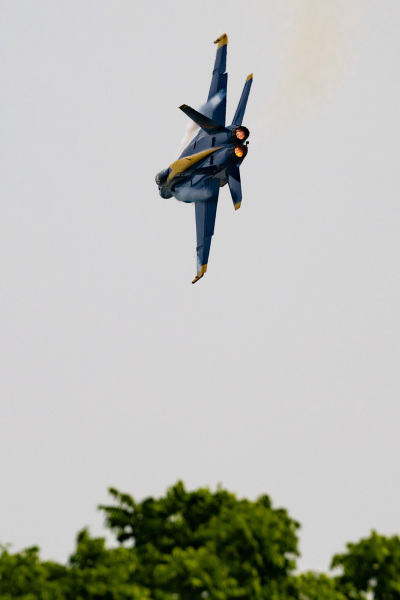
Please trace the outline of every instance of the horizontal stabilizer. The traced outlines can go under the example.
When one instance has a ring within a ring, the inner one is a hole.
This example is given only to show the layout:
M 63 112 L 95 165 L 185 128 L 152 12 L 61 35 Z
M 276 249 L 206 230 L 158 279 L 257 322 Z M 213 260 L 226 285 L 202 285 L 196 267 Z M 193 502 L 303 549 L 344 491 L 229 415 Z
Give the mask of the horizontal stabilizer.
M 217 133 L 224 132 L 229 132 L 225 127 L 214 121 L 185 104 L 178 107 L 202 129 L 208 134 L 212 135 Z
M 235 209 L 236 210 L 241 207 L 242 196 L 241 183 L 239 167 L 235 166 L 230 169 L 228 177 L 228 183 L 232 198 Z
M 247 103 L 250 91 L 251 86 L 253 81 L 253 73 L 247 77 L 246 82 L 244 86 L 240 100 L 238 104 L 234 118 L 231 126 L 238 126 L 242 125 L 242 123 Z

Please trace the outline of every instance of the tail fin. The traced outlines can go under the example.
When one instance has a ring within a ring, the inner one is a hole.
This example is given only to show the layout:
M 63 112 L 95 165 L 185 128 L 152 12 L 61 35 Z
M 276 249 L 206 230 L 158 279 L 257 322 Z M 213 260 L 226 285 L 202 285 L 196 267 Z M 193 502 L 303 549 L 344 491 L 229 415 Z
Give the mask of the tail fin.
M 178 107 L 201 128 L 207 133 L 211 135 L 221 132 L 230 132 L 225 127 L 216 122 L 192 108 L 185 104 Z
M 239 166 L 235 166 L 230 169 L 228 177 L 228 183 L 232 198 L 235 210 L 241 207 L 242 196 L 241 183 L 240 175 Z
M 250 91 L 251 86 L 253 81 L 253 74 L 250 74 L 247 78 L 246 82 L 244 86 L 240 100 L 238 104 L 234 118 L 231 126 L 237 126 L 242 124 L 243 119 Z

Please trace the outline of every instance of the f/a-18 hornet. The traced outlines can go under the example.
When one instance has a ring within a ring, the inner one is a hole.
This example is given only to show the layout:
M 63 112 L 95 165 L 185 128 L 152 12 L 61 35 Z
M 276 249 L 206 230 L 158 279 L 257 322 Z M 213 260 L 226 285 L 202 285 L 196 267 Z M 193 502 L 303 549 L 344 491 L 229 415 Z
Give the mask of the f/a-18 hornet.
M 240 174 L 239 168 L 247 154 L 249 131 L 242 123 L 253 78 L 252 74 L 248 76 L 231 125 L 225 127 L 227 84 L 226 61 L 228 36 L 224 34 L 215 41 L 218 46 L 207 103 L 203 108 L 201 113 L 184 104 L 179 108 L 200 127 L 199 131 L 183 151 L 179 158 L 166 169 L 157 174 L 156 179 L 160 195 L 164 198 L 174 197 L 182 202 L 195 203 L 195 209 L 197 240 L 197 274 L 192 283 L 196 282 L 206 273 L 215 221 L 220 187 L 228 183 L 235 210 L 241 207 L 242 196 Z

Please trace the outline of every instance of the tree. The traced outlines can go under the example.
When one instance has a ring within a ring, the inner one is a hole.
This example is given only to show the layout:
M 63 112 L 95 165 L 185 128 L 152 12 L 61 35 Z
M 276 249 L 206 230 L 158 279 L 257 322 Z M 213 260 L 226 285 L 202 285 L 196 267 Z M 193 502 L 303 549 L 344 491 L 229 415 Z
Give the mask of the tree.
M 4 548 L 0 557 L 0 600 L 150 600 L 150 591 L 137 584 L 135 578 L 137 563 L 135 552 L 125 548 L 106 549 L 104 538 L 91 538 L 88 532 L 85 528 L 78 534 L 76 549 L 67 566 L 62 566 L 55 563 L 40 561 L 38 547 L 32 547 L 15 554 L 10 553 Z
M 64 582 L 64 592 L 67 600 L 149 600 L 151 592 L 136 583 L 136 571 L 138 567 L 138 563 L 135 551 L 121 547 L 112 549 L 106 549 L 104 538 L 91 538 L 86 528 L 77 535 L 77 545 L 75 553 L 70 557 L 69 563 L 68 576 Z
M 188 492 L 180 481 L 161 498 L 148 498 L 138 503 L 129 495 L 110 489 L 114 504 L 100 507 L 104 511 L 107 525 L 117 536 L 120 546 L 107 549 L 104 538 L 91 537 L 87 529 L 80 530 L 76 540 L 76 548 L 65 566 L 40 559 L 38 547 L 34 547 L 12 554 L 7 547 L 0 548 L 0 600 L 342 600 L 400 600 L 400 539 L 396 536 L 389 538 L 372 532 L 370 537 L 347 545 L 347 552 L 333 557 L 332 568 L 341 568 L 341 573 L 336 577 L 310 572 L 298 575 L 293 574 L 296 564 L 298 523 L 290 518 L 286 510 L 273 508 L 269 497 L 264 495 L 253 501 L 238 498 L 233 494 L 219 488 L 214 493 L 206 488 Z
M 400 600 L 400 537 L 394 536 L 389 538 L 372 531 L 369 537 L 361 540 L 357 543 L 347 543 L 348 552 L 336 555 L 332 559 L 332 568 L 341 567 L 342 573 L 337 579 L 343 589 L 349 598 L 371 598 L 375 600 Z
M 295 559 L 298 554 L 296 532 L 299 524 L 288 517 L 286 510 L 272 508 L 269 496 L 262 496 L 254 502 L 247 500 L 238 500 L 235 495 L 219 488 L 214 494 L 208 489 L 200 489 L 193 492 L 187 492 L 181 481 L 168 490 L 165 498 L 158 499 L 148 498 L 139 504 L 129 495 L 110 489 L 116 504 L 100 507 L 106 514 L 106 525 L 115 532 L 120 542 L 130 542 L 137 554 L 138 562 L 137 581 L 152 592 L 155 598 L 203 599 L 209 597 L 224 600 L 228 598 L 270 599 L 287 598 L 289 575 L 295 567 Z
M 299 600 L 347 600 L 346 596 L 338 587 L 336 581 L 327 575 L 313 572 L 309 572 L 298 575 L 295 579 L 295 583 L 297 590 L 297 595 Z
M 59 582 L 65 576 L 66 568 L 55 563 L 47 562 L 41 562 L 39 556 L 39 549 L 36 547 L 32 547 L 12 555 L 7 548 L 3 548 L 0 557 L 0 596 L 1 600 L 64 600 L 64 596 L 61 588 Z

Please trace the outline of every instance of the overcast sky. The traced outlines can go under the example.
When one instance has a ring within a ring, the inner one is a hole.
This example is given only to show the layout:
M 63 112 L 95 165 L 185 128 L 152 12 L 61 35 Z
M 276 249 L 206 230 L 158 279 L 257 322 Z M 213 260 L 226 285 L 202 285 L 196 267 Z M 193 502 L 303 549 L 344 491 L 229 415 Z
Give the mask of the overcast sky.
M 3 0 L 0 4 L 1 49 L 0 76 L 1 171 L 0 234 L 1 295 L 0 542 L 11 542 L 15 550 L 37 543 L 44 557 L 64 561 L 73 550 L 76 531 L 88 524 L 95 535 L 105 532 L 96 506 L 108 500 L 107 487 L 114 486 L 139 498 L 161 494 L 180 478 L 191 488 L 221 485 L 251 499 L 266 493 L 302 524 L 300 569 L 326 570 L 332 555 L 375 529 L 388 535 L 400 532 L 400 405 L 400 282 L 399 117 L 400 95 L 400 3 L 396 0 L 300 0 L 106 1 Z M 188 119 L 178 108 L 183 102 L 198 108 L 207 97 L 216 46 L 212 43 L 222 32 L 228 33 L 228 121 L 233 115 L 247 74 L 255 75 L 244 123 L 251 130 L 249 153 L 242 167 L 243 203 L 235 212 L 227 188 L 222 189 L 207 275 L 194 286 L 190 283 L 196 272 L 194 206 L 160 198 L 153 176 L 175 159 Z

